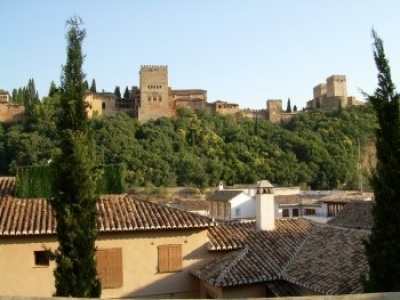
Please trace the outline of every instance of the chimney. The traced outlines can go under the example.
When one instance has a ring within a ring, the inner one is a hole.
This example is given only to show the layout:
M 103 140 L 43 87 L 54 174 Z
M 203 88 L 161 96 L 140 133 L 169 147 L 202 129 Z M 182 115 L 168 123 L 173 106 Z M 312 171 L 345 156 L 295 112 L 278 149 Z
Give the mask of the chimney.
M 218 186 L 218 190 L 220 191 L 224 190 L 224 185 L 223 181 L 220 181 Z
M 256 192 L 255 199 L 256 197 L 256 223 L 257 229 L 264 230 L 275 230 L 275 204 L 272 184 L 267 180 L 262 180 L 257 183 Z

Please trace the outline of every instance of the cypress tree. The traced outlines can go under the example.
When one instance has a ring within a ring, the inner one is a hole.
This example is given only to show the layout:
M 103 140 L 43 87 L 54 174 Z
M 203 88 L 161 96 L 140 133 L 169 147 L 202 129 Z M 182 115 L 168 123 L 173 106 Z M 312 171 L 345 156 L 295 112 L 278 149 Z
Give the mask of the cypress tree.
M 383 42 L 373 29 L 372 34 L 374 42 L 374 58 L 378 71 L 378 86 L 373 95 L 365 95 L 373 107 L 377 116 L 379 126 L 376 131 L 377 167 L 371 179 L 371 183 L 375 194 L 375 203 L 373 209 L 374 224 L 369 239 L 365 242 L 367 259 L 369 264 L 369 274 L 364 282 L 365 292 L 387 292 L 400 291 L 400 184 L 400 126 L 399 95 L 395 90 L 395 86 L 392 81 L 390 68 L 384 52 Z
M 93 79 L 90 87 L 90 91 L 94 93 L 96 93 L 96 84 L 95 79 Z
M 48 96 L 51 97 L 57 94 L 58 92 L 57 86 L 56 85 L 54 81 L 51 81 L 50 87 L 49 90 Z
M 121 96 L 120 87 L 118 86 L 116 86 L 114 92 L 114 93 L 117 98 L 121 98 Z
M 287 106 L 286 113 L 291 113 L 292 112 L 290 98 L 288 98 Z
M 54 174 L 52 183 L 53 195 L 51 202 L 54 210 L 57 223 L 56 231 L 59 245 L 55 253 L 56 268 L 54 272 L 56 289 L 55 296 L 70 297 L 99 297 L 101 292 L 100 282 L 97 275 L 95 256 L 96 251 L 95 244 L 97 234 L 96 221 L 96 205 L 94 171 L 94 142 L 88 127 L 87 104 L 84 100 L 85 89 L 84 84 L 85 75 L 82 70 L 84 56 L 82 52 L 82 43 L 85 37 L 85 30 L 81 28 L 82 20 L 75 16 L 67 21 L 68 30 L 66 35 L 67 43 L 67 58 L 61 78 L 61 108 L 57 123 L 60 140 L 61 153 L 56 156 L 52 165 Z
M 129 90 L 127 85 L 123 95 L 124 98 L 127 99 L 129 98 Z

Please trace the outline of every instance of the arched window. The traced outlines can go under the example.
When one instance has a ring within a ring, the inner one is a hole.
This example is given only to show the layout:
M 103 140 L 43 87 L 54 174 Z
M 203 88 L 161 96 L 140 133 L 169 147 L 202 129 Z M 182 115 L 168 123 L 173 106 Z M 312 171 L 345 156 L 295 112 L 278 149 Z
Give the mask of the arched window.
M 106 106 L 106 105 L 103 101 L 102 105 L 102 109 L 105 110 Z

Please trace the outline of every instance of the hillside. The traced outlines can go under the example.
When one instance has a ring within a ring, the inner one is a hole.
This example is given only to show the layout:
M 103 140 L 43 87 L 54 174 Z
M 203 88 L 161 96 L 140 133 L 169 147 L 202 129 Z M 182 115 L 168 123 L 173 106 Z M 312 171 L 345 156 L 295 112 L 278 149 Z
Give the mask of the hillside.
M 360 142 L 363 155 L 363 172 L 366 176 L 370 170 L 371 152 L 376 124 L 375 115 L 369 105 L 333 112 L 324 112 L 300 113 L 288 123 L 281 126 L 262 120 L 252 120 L 240 115 L 228 116 L 215 115 L 206 110 L 193 112 L 180 107 L 176 118 L 161 118 L 141 124 L 124 113 L 113 116 L 93 119 L 91 123 L 96 143 L 98 164 L 124 163 L 126 167 L 126 179 L 129 187 L 150 186 L 185 186 L 201 188 L 217 186 L 219 181 L 223 180 L 229 185 L 240 183 L 254 183 L 261 178 L 267 178 L 276 185 L 287 186 L 298 186 L 315 189 L 332 189 L 337 188 L 354 189 L 359 187 L 358 156 L 358 146 Z M 23 123 L 0 124 L 0 175 L 14 174 L 18 168 L 28 165 L 47 163 L 58 149 L 58 141 L 55 126 L 55 110 L 50 103 L 43 104 L 33 112 L 33 116 Z M 367 181 L 364 175 L 364 187 Z

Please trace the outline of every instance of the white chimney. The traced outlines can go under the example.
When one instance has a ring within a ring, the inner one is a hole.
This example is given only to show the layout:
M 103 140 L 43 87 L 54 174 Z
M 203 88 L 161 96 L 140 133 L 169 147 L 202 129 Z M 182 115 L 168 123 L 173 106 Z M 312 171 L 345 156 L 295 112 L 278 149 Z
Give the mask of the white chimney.
M 257 183 L 256 192 L 255 199 L 256 197 L 256 223 L 257 229 L 264 230 L 275 230 L 275 204 L 272 184 L 267 180 L 262 180 Z
M 224 190 L 224 185 L 223 181 L 220 181 L 218 187 L 218 189 L 219 191 Z

